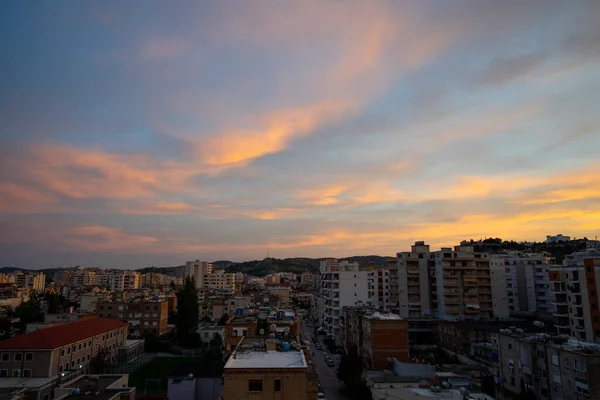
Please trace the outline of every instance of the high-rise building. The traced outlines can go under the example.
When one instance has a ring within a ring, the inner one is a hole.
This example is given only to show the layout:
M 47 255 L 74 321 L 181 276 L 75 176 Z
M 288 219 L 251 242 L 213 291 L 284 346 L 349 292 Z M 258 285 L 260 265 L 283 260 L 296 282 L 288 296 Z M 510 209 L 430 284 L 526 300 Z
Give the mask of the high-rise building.
M 167 332 L 168 312 L 168 301 L 141 301 L 133 302 L 111 301 L 105 301 L 99 300 L 96 307 L 96 313 L 98 317 L 113 319 L 128 323 L 130 327 L 129 332 L 133 337 L 138 337 L 145 333 L 152 333 L 159 336 Z
M 593 341 L 600 340 L 600 303 L 599 299 L 600 287 L 600 255 L 596 257 L 579 258 L 575 256 L 565 259 L 566 263 L 572 262 L 574 263 L 561 266 L 555 266 L 550 269 L 549 276 L 551 284 L 551 292 L 554 297 L 555 312 L 554 310 L 555 324 L 558 334 L 565 334 L 581 340 L 588 340 Z
M 432 281 L 430 278 L 434 271 L 434 261 L 428 245 L 421 241 L 417 241 L 411 248 L 411 252 L 401 252 L 397 253 L 397 274 L 399 307 L 398 312 L 402 318 L 412 318 L 431 317 L 433 313 L 432 294 Z
M 341 261 L 333 259 L 322 260 L 320 265 L 321 281 L 320 293 L 326 300 L 323 318 L 325 328 L 328 334 L 335 336 L 337 342 L 339 340 L 340 334 L 340 330 L 344 328 L 342 311 L 344 306 L 349 306 L 370 305 L 369 290 L 368 271 L 359 269 L 359 264 L 355 262 Z
M 222 270 L 218 270 L 208 274 L 204 274 L 204 288 L 210 290 L 215 290 L 219 291 L 224 292 L 234 293 L 236 289 L 236 281 L 234 273 L 226 273 Z
M 190 261 L 186 262 L 185 269 L 185 277 L 193 277 L 195 281 L 196 287 L 198 289 L 204 288 L 204 279 L 205 275 L 212 273 L 212 265 L 205 261 L 195 260 L 197 261 Z
M 138 289 L 142 286 L 141 285 L 140 272 L 130 271 L 116 270 L 118 271 L 112 271 L 108 276 L 108 284 L 111 290 L 116 291 L 124 291 Z
M 443 248 L 433 253 L 433 257 L 435 268 L 432 285 L 432 300 L 435 316 L 441 319 L 450 320 L 484 320 L 493 318 L 493 303 L 491 283 L 490 264 L 487 253 L 475 252 L 474 247 L 469 245 L 459 245 L 452 248 Z

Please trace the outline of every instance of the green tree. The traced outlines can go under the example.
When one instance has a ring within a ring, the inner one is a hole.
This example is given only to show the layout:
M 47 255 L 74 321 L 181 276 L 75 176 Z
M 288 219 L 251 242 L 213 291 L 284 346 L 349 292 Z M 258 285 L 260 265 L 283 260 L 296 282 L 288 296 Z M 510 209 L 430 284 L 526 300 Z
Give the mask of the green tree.
M 168 319 L 167 323 L 170 324 L 176 324 L 177 319 L 177 315 L 176 311 L 169 311 L 168 314 Z
M 342 356 L 340 362 L 337 372 L 338 379 L 343 383 L 347 391 L 355 398 L 370 398 L 370 391 L 366 384 L 363 374 L 363 363 L 356 346 L 352 346 L 347 353 Z
M 32 296 L 28 301 L 21 304 L 15 308 L 13 315 L 20 319 L 20 329 L 25 329 L 26 325 L 30 323 L 38 322 L 43 321 L 44 316 L 40 309 L 40 304 L 39 300 L 36 296 Z
M 211 340 L 210 341 L 210 347 L 215 347 L 221 349 L 223 349 L 223 340 L 222 336 L 218 333 L 214 333 L 214 334 Z
M 144 339 L 144 351 L 147 352 L 158 352 L 159 350 L 159 342 L 157 337 L 154 333 L 148 332 L 144 332 L 141 337 Z
M 199 336 L 197 332 L 199 319 L 199 307 L 198 298 L 195 285 L 195 281 L 193 277 L 187 277 L 184 284 L 178 293 L 177 298 L 176 331 L 177 339 L 179 343 L 185 346 L 193 346 L 198 345 L 199 340 Z
M 48 312 L 49 314 L 56 313 L 60 310 L 61 302 L 60 295 L 54 292 L 48 292 L 45 297 L 45 299 L 48 305 Z
M 224 313 L 220 319 L 219 318 L 218 325 L 225 325 L 227 322 L 229 318 L 229 316 L 226 312 L 225 315 Z

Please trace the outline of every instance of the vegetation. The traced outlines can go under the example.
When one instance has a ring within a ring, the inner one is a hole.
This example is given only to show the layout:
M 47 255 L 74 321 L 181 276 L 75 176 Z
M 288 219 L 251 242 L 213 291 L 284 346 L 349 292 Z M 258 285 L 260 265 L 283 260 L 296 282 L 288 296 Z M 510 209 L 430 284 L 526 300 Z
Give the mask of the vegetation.
M 356 399 L 370 399 L 371 395 L 370 391 L 363 376 L 363 365 L 362 360 L 355 345 L 348 350 L 347 354 L 342 355 L 337 372 L 338 379 L 342 382 L 349 396 Z
M 218 325 L 225 325 L 229 318 L 229 316 L 226 312 L 225 315 L 224 313 L 220 319 L 219 318 Z
M 62 303 L 61 298 L 61 296 L 57 293 L 53 291 L 49 292 L 45 295 L 45 301 L 47 302 L 48 306 L 48 313 L 50 314 L 59 312 Z
M 10 316 L 8 317 L 19 318 L 19 329 L 24 330 L 26 329 L 26 325 L 30 323 L 39 322 L 43 321 L 44 315 L 40 309 L 40 302 L 37 296 L 32 296 L 28 301 L 23 303 L 16 307 L 14 311 L 8 315 Z
M 196 347 L 201 345 L 201 341 L 197 332 L 199 319 L 199 306 L 194 277 L 187 277 L 183 286 L 177 294 L 177 313 L 175 318 L 176 332 L 176 338 L 179 344 L 188 347 Z

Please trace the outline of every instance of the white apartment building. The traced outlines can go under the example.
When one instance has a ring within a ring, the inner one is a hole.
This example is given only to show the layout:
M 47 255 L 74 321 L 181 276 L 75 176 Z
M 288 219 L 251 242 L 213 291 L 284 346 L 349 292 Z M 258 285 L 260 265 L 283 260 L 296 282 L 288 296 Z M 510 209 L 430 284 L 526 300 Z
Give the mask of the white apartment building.
M 551 243 L 555 243 L 566 242 L 571 240 L 571 237 L 569 236 L 565 236 L 561 234 L 557 234 L 556 236 L 547 235 L 546 239 L 546 243 L 550 244 Z
M 390 269 L 381 266 L 377 267 L 368 268 L 368 290 L 369 288 L 368 296 L 371 302 L 372 306 L 381 311 L 386 312 L 390 312 L 391 306 L 391 288 Z
M 359 269 L 359 264 L 345 261 L 340 261 L 333 259 L 322 260 L 320 265 L 321 281 L 320 294 L 325 300 L 325 306 L 323 318 L 323 324 L 328 334 L 335 337 L 336 342 L 340 342 L 340 331 L 344 329 L 343 316 L 343 307 L 348 306 L 370 305 L 369 292 L 369 281 L 368 277 L 369 271 Z
M 102 287 L 108 287 L 109 285 L 109 274 L 102 272 L 101 273 L 97 273 L 94 275 L 93 284 L 94 285 Z
M 209 274 L 204 275 L 204 288 L 210 290 L 229 291 L 232 293 L 235 293 L 236 283 L 235 273 L 225 273 L 222 269 Z
M 108 277 L 108 282 L 111 290 L 116 291 L 123 291 L 137 289 L 141 288 L 141 280 L 140 273 L 133 271 L 125 271 L 120 270 L 116 271 L 112 271 Z
M 204 286 L 204 276 L 212 273 L 212 265 L 205 261 L 195 260 L 197 261 L 190 261 L 186 262 L 185 269 L 185 277 L 193 277 L 195 280 L 197 290 L 198 289 L 202 289 Z
M 45 289 L 45 279 L 46 277 L 44 273 L 40 273 L 33 275 L 28 275 L 28 280 L 26 286 L 31 288 L 34 291 L 38 293 L 43 293 Z
M 501 290 L 502 280 L 506 289 L 508 312 L 533 312 L 551 315 L 554 311 L 554 307 L 550 289 L 549 272 L 554 260 L 545 253 L 523 253 L 516 250 L 492 256 L 491 263 L 493 275 L 494 288 L 497 292 Z M 502 268 L 502 262 L 504 266 L 504 278 Z
M 423 317 L 430 318 L 433 313 L 433 307 L 431 293 L 431 287 L 432 283 L 430 277 L 433 272 L 433 268 L 434 262 L 428 245 L 423 241 L 417 241 L 411 247 L 411 251 L 397 253 L 397 270 L 398 298 L 399 306 L 398 313 L 401 318 L 419 318 Z
M 80 286 L 95 285 L 95 279 L 96 271 L 78 270 L 72 274 L 71 282 L 75 286 Z

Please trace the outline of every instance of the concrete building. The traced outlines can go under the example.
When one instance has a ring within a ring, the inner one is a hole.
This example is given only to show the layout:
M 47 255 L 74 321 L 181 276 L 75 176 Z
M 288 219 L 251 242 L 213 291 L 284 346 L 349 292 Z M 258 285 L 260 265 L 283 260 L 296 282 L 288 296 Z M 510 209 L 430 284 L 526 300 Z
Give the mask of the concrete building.
M 225 351 L 229 353 L 234 350 L 243 337 L 258 337 L 269 338 L 272 333 L 280 339 L 287 338 L 288 342 L 297 341 L 300 335 L 300 321 L 293 311 L 284 311 L 278 310 L 274 315 L 269 315 L 265 312 L 261 312 L 257 314 L 237 316 L 230 318 L 225 327 Z
M 75 286 L 82 286 L 95 285 L 95 279 L 96 272 L 91 270 L 78 270 L 72 273 L 71 280 L 71 284 Z
M 559 234 L 555 235 L 557 236 L 547 235 L 546 239 L 546 243 L 550 244 L 553 243 L 558 243 L 567 242 L 571 240 L 571 237 L 569 236 L 565 236 L 561 234 Z
M 140 273 L 133 271 L 123 271 L 120 270 L 116 271 L 112 271 L 108 276 L 108 285 L 112 291 L 124 291 L 136 289 L 139 289 L 141 285 Z
M 215 334 L 220 335 L 223 340 L 223 343 L 225 343 L 225 326 L 210 323 L 208 324 L 201 324 L 198 328 L 197 332 L 199 333 L 201 339 L 205 346 L 209 345 Z
M 103 318 L 95 318 L 69 323 L 65 323 L 28 333 L 0 342 L 0 377 L 17 377 L 35 378 L 52 377 L 67 371 L 87 368 L 94 357 L 99 356 L 105 359 L 116 361 L 117 349 L 125 343 L 127 336 L 127 324 L 114 320 Z
M 391 369 L 390 359 L 395 358 L 402 361 L 409 361 L 408 321 L 402 319 L 397 314 L 381 313 L 370 308 L 356 307 L 344 307 L 344 314 L 345 332 L 343 339 L 346 350 L 355 345 L 368 369 L 375 370 Z
M 576 255 L 567 259 L 575 262 L 567 266 L 556 266 L 550 269 L 549 276 L 551 284 L 551 292 L 554 297 L 555 313 L 555 324 L 558 334 L 566 334 L 581 340 L 600 341 L 600 311 L 599 307 L 600 279 L 600 257 L 580 258 Z
M 390 276 L 391 272 L 390 269 L 385 266 L 371 264 L 367 266 L 368 274 L 369 293 L 368 293 L 372 306 L 383 312 L 390 312 L 391 306 L 391 287 Z
M 276 296 L 278 296 L 279 300 L 277 308 L 291 308 L 291 288 L 287 287 L 273 287 L 269 289 L 270 293 Z
M 235 274 L 231 273 L 226 273 L 222 270 L 219 270 L 209 274 L 204 275 L 204 288 L 208 290 L 212 290 L 225 291 L 234 294 L 236 289 L 235 281 Z
M 88 294 L 80 296 L 79 301 L 79 307 L 80 311 L 87 312 L 96 312 L 98 302 L 103 300 L 106 296 L 106 294 Z
M 326 299 L 323 321 L 324 327 L 329 335 L 333 335 L 340 344 L 340 331 L 344 328 L 340 321 L 340 315 L 342 317 L 343 307 L 352 306 L 370 305 L 368 271 L 359 269 L 359 264 L 355 262 L 351 263 L 347 261 L 340 261 L 333 259 L 322 260 L 320 265 L 321 280 L 320 295 Z
M 430 278 L 433 272 L 433 262 L 429 247 L 422 241 L 417 241 L 411 248 L 411 252 L 401 252 L 397 253 L 397 266 L 398 270 L 397 277 L 398 282 L 399 314 L 402 318 L 408 318 L 431 317 L 433 312 L 433 307 L 431 295 L 432 290 Z
M 126 302 L 119 301 L 109 302 L 107 301 L 98 303 L 96 314 L 100 317 L 108 318 L 118 320 L 130 325 L 129 333 L 134 337 L 139 337 L 144 333 L 151 333 L 159 336 L 167 333 L 168 309 L 168 300 L 162 301 L 148 301 Z
M 548 315 L 553 315 L 554 309 L 552 296 L 548 293 L 550 289 L 549 272 L 554 263 L 552 258 L 543 253 L 526 253 L 515 251 L 490 256 L 490 264 L 492 271 L 492 278 L 494 302 L 494 315 L 501 318 L 506 310 L 502 308 L 502 315 L 498 310 L 498 306 L 508 306 L 508 313 L 534 313 Z M 506 290 L 506 301 L 496 301 L 497 294 L 502 293 L 502 300 L 504 300 L 503 290 Z
M 491 285 L 490 263 L 486 253 L 479 253 L 474 251 L 474 247 L 469 245 L 460 245 L 453 248 L 444 248 L 433 253 L 433 257 L 435 268 L 432 285 L 432 300 L 435 317 L 446 320 L 486 320 L 493 318 L 493 303 Z
M 197 261 L 190 261 L 186 262 L 184 271 L 185 277 L 193 277 L 195 281 L 197 289 L 201 289 L 204 287 L 204 283 L 205 275 L 208 275 L 212 273 L 212 265 L 205 261 L 195 260 Z
M 275 339 L 263 338 L 259 339 L 251 338 L 245 338 L 237 347 L 225 365 L 223 374 L 225 399 L 235 399 L 270 400 L 274 399 L 297 400 L 317 400 L 318 378 L 313 368 L 308 363 L 304 353 L 298 348 L 280 346 Z

